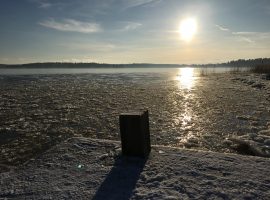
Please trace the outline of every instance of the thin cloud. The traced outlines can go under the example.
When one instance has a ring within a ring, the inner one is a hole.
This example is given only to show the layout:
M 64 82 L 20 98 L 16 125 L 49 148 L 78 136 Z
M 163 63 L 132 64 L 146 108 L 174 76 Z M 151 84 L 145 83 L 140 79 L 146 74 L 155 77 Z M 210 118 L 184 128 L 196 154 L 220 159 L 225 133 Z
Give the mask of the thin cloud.
M 32 2 L 38 4 L 38 7 L 41 8 L 45 9 L 50 7 L 54 4 L 51 3 L 47 0 L 29 0 L 29 2 Z
M 163 0 L 125 0 L 126 5 L 125 7 L 126 9 L 135 7 L 148 5 L 158 3 L 162 1 Z
M 256 40 L 270 40 L 270 32 L 232 32 L 232 34 L 240 37 L 247 38 L 249 39 L 252 41 Z M 252 40 L 250 38 L 254 39 Z
M 140 27 L 141 25 L 142 27 L 142 24 L 134 22 L 128 22 L 124 28 L 122 29 L 125 31 L 135 30 L 136 29 Z
M 254 35 L 254 32 L 234 32 L 230 30 L 230 29 L 219 25 L 215 25 L 220 31 L 227 32 L 231 35 L 236 36 L 239 41 L 243 41 L 248 43 L 251 44 L 255 43 L 255 41 L 251 39 L 251 37 L 249 36 Z
M 60 31 L 72 32 L 87 33 L 91 33 L 100 32 L 101 30 L 101 29 L 100 25 L 96 23 L 92 23 L 79 21 L 72 19 L 65 19 L 60 22 L 56 21 L 53 19 L 49 19 L 41 22 L 39 22 L 39 25 L 49 28 L 54 29 Z
M 241 41 L 244 41 L 250 43 L 254 43 L 256 42 L 250 39 L 251 38 L 243 37 L 239 37 L 240 42 Z
M 261 38 L 269 38 L 270 36 L 270 32 L 232 32 L 232 34 L 237 35 L 245 36 L 249 36 Z
M 52 6 L 52 4 L 47 2 L 41 2 L 39 8 L 48 8 Z
M 237 35 L 255 35 L 259 33 L 257 32 L 232 32 L 232 34 Z
M 219 30 L 228 32 L 231 31 L 227 28 L 223 27 L 219 25 L 215 25 Z

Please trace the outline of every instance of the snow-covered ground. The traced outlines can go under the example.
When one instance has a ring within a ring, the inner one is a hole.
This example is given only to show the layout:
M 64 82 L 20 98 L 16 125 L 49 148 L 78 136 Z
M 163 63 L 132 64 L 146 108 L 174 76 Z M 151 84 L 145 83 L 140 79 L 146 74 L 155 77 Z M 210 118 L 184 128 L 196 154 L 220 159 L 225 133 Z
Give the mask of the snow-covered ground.
M 149 109 L 152 144 L 219 152 L 229 152 L 270 157 L 270 81 L 262 79 L 259 74 L 243 73 L 193 74 L 188 68 L 183 77 L 180 71 L 174 74 L 166 73 L 92 74 L 24 75 L 0 75 L 0 164 L 17 165 L 68 138 L 81 136 L 93 138 L 119 140 L 119 124 L 118 117 L 120 113 L 143 108 Z
M 189 150 L 160 146 L 153 146 L 152 151 L 148 159 L 132 158 L 122 157 L 119 142 L 106 140 L 98 140 L 83 138 L 72 138 L 52 148 L 35 159 L 33 159 L 23 165 L 0 174 L 0 199 L 103 199 L 206 199 L 270 199 L 270 159 L 258 157 L 200 151 Z

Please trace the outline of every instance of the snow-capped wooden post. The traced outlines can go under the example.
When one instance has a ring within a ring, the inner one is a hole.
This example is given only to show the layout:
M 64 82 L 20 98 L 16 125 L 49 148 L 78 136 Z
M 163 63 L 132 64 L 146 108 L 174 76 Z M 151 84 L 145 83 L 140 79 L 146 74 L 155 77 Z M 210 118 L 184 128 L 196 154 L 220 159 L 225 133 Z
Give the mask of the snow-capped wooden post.
M 120 126 L 120 131 L 122 147 L 122 154 L 128 156 L 137 156 L 146 158 L 149 154 L 151 150 L 150 139 L 149 123 L 149 119 L 148 110 L 145 111 L 141 113 L 126 113 L 122 114 L 119 116 Z

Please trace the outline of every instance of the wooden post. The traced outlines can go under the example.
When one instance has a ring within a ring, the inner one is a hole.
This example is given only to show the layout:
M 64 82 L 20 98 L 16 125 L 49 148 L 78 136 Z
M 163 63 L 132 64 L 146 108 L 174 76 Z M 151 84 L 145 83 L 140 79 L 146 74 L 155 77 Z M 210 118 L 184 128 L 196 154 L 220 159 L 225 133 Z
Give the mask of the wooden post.
M 137 156 L 147 158 L 151 150 L 150 140 L 149 121 L 148 110 L 147 110 L 142 113 L 126 113 L 122 114 L 119 116 L 120 126 L 120 131 L 122 147 L 122 151 L 123 155 L 130 156 Z

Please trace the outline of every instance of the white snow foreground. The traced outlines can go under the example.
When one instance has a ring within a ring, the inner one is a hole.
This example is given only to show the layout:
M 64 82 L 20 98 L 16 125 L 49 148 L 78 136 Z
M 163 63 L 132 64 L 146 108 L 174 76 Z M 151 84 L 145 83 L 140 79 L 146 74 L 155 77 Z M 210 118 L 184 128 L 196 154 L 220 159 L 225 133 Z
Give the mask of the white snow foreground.
M 270 158 L 265 158 L 208 152 L 202 152 L 158 146 L 153 146 L 152 151 L 148 159 L 133 158 L 121 157 L 120 142 L 105 140 L 96 140 L 84 138 L 72 138 L 51 149 L 39 157 L 31 160 L 18 168 L 11 169 L 7 172 L 0 173 L 0 199 L 111 199 L 115 199 L 119 200 L 124 199 L 270 199 Z

